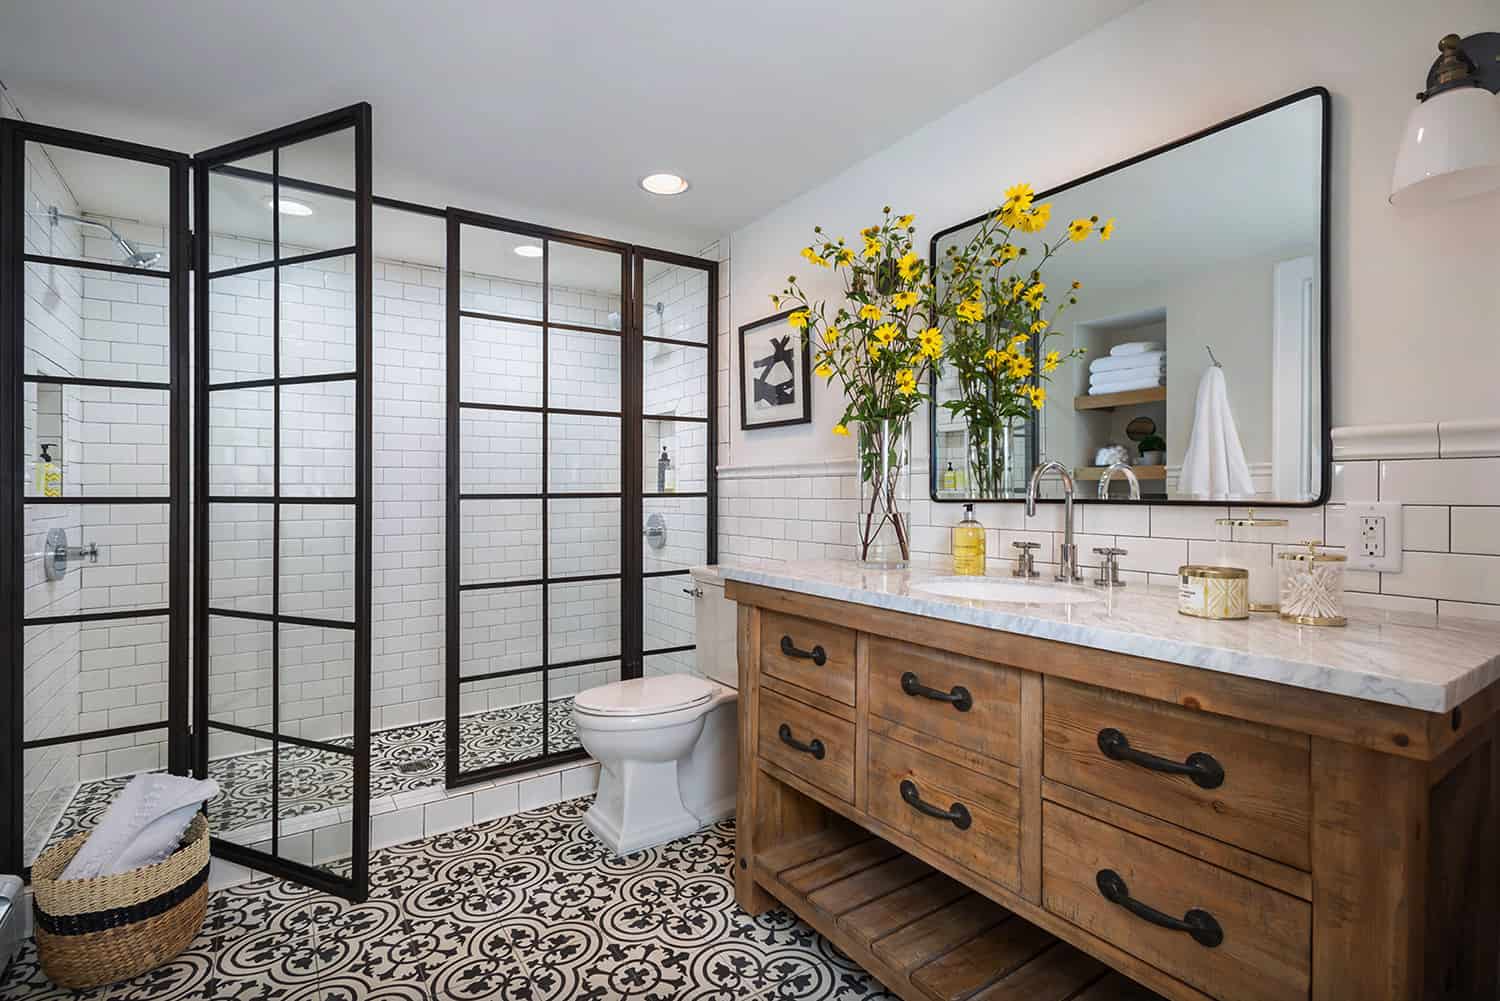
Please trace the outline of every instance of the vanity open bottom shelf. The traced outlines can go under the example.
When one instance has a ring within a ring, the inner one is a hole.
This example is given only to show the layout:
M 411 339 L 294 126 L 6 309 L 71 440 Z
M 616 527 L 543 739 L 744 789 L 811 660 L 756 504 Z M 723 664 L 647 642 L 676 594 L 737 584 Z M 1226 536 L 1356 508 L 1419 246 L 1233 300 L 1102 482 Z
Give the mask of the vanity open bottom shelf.
M 850 823 L 837 824 L 762 852 L 755 860 L 757 881 L 864 968 L 901 995 L 943 1001 L 1155 1001 L 1159 996 L 894 846 Z

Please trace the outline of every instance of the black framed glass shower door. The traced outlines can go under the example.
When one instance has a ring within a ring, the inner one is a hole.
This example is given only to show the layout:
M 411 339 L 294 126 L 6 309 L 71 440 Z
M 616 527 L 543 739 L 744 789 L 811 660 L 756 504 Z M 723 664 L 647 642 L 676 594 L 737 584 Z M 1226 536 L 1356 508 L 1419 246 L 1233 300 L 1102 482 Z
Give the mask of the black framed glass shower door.
M 370 736 L 372 416 L 371 108 L 360 104 L 199 154 L 195 163 L 196 350 L 194 723 L 196 774 L 218 780 L 225 793 L 212 817 L 215 853 L 354 900 L 368 893 Z
M 92 824 L 93 798 L 106 802 L 131 773 L 165 768 L 184 774 L 189 766 L 186 714 L 188 679 L 188 157 L 170 151 L 7 119 L 0 123 L 0 458 L 7 480 L 0 494 L 0 612 L 6 708 L 0 714 L 0 871 L 24 873 L 42 849 Z M 131 224 L 99 212 L 104 206 L 82 203 L 62 180 L 62 166 L 112 177 L 131 192 Z
M 448 214 L 448 316 L 446 778 L 451 787 L 583 755 L 572 725 L 571 701 L 576 692 L 622 676 L 622 535 L 628 506 L 622 463 L 624 413 L 620 377 L 625 341 L 621 318 L 628 317 L 629 246 L 450 208 Z

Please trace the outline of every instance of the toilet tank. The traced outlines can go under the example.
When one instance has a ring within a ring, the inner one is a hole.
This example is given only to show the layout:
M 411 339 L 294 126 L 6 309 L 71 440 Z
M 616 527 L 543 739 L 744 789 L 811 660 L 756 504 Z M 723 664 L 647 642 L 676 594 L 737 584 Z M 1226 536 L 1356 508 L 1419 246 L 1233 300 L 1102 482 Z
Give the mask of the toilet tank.
M 698 672 L 706 678 L 734 690 L 738 688 L 736 635 L 737 621 L 737 605 L 724 597 L 723 582 L 714 567 L 696 569 L 693 573 L 696 588 L 695 603 L 695 625 L 696 663 Z

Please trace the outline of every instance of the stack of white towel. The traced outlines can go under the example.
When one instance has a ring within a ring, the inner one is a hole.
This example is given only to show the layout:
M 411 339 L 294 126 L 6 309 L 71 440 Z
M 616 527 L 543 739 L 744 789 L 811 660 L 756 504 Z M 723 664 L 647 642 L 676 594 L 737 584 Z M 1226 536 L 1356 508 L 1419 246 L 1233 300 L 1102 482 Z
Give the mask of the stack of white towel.
M 1166 369 L 1165 346 L 1162 342 L 1141 341 L 1122 344 L 1113 347 L 1109 355 L 1093 360 L 1090 365 L 1090 378 L 1089 395 L 1102 395 L 1156 387 L 1164 384 Z

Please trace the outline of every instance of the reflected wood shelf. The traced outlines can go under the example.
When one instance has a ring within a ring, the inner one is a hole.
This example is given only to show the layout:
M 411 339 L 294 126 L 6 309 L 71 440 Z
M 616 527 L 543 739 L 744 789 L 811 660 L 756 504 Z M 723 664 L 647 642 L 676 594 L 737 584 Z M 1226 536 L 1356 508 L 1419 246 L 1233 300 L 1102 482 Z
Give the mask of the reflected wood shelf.
M 1075 411 L 1102 410 L 1112 410 L 1117 407 L 1137 405 L 1166 401 L 1167 391 L 1165 385 L 1148 388 L 1109 394 L 1093 395 L 1080 395 L 1075 397 L 1074 405 Z
M 1143 465 L 1130 467 L 1140 481 L 1156 480 L 1165 480 L 1168 468 L 1164 465 Z M 1107 467 L 1097 466 L 1075 468 L 1073 472 L 1074 478 L 1081 481 L 1099 481 Z M 1118 482 L 1123 482 L 1123 478 Z

